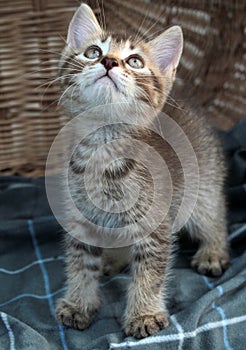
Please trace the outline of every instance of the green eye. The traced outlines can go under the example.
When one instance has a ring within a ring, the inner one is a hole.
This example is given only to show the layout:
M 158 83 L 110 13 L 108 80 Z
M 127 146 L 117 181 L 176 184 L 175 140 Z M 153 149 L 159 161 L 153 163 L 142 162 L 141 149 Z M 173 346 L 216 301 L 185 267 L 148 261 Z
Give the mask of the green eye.
M 100 57 L 101 57 L 102 53 L 102 50 L 97 46 L 92 46 L 88 48 L 87 49 L 84 53 L 84 56 L 89 59 L 96 59 Z
M 136 69 L 140 69 L 144 67 L 144 63 L 143 63 L 142 59 L 141 59 L 137 56 L 134 56 L 130 57 L 127 61 L 127 62 L 131 67 Z

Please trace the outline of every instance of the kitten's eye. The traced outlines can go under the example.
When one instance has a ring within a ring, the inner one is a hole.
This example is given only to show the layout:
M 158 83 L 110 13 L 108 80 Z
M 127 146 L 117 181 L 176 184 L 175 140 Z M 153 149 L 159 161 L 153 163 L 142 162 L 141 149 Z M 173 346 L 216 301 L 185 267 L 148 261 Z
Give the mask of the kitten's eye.
M 127 62 L 131 67 L 136 69 L 140 69 L 144 67 L 144 63 L 143 62 L 140 58 L 136 56 L 134 56 L 130 57 L 127 61 Z
M 84 56 L 88 58 L 89 59 L 95 59 L 101 57 L 102 53 L 102 50 L 97 46 L 92 46 L 88 48 L 87 49 L 84 53 Z

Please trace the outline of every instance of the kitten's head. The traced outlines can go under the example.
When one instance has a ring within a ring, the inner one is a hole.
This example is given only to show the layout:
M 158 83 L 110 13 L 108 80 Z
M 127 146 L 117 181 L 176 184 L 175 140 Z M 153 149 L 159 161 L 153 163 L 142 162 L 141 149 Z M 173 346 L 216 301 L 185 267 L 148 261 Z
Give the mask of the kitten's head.
M 82 4 L 73 17 L 68 29 L 67 44 L 64 50 L 60 64 L 64 93 L 61 102 L 71 100 L 81 110 L 100 105 L 126 103 L 142 107 L 151 106 L 158 110 L 161 109 L 172 86 L 182 51 L 183 45 L 182 30 L 177 26 L 173 26 L 151 41 L 146 41 L 135 38 L 129 38 L 105 32 L 100 26 L 95 16 L 89 6 Z

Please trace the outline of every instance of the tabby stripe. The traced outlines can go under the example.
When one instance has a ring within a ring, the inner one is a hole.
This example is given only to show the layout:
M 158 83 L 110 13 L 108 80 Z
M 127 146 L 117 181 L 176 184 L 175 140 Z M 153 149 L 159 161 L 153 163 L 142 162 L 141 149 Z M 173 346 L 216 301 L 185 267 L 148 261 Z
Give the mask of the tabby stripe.
M 152 77 L 153 82 L 155 89 L 159 92 L 161 92 L 162 88 L 162 87 L 158 78 L 152 70 L 150 68 L 150 70 Z
M 95 272 L 100 270 L 101 263 L 99 266 L 96 264 L 91 263 L 89 264 L 85 263 L 84 265 L 84 269 L 86 269 L 90 271 L 94 271 Z
M 116 179 L 121 179 L 127 175 L 134 167 L 136 163 L 136 161 L 129 159 L 125 158 L 127 159 L 121 160 L 120 166 L 114 166 L 114 162 L 107 168 L 105 170 L 104 174 L 106 178 L 111 179 L 118 180 Z
M 144 253 L 142 253 L 138 251 L 138 252 L 135 253 L 133 259 L 134 257 L 134 261 L 140 263 L 144 261 L 145 259 L 146 261 L 146 254 Z
M 147 80 L 142 81 L 143 78 L 140 79 L 142 80 L 138 80 L 138 75 L 134 73 L 136 84 L 142 89 L 145 94 L 139 96 L 140 100 L 144 101 L 142 102 L 150 103 L 150 101 L 153 102 L 152 99 L 151 94 L 149 88 L 151 81 L 150 82 L 147 76 L 146 79 Z
M 86 252 L 96 257 L 101 256 L 103 250 L 101 249 L 103 248 L 91 246 L 87 244 L 81 244 L 81 248 Z
M 66 241 L 69 246 L 72 247 L 77 250 L 82 250 L 88 253 L 93 256 L 100 256 L 102 253 L 102 248 L 98 247 L 91 246 L 82 242 L 75 238 L 70 236 L 71 235 L 67 235 L 66 237 Z
M 78 174 L 83 174 L 85 171 L 85 166 L 80 166 L 76 164 L 75 163 L 73 160 L 71 160 L 69 165 L 70 165 L 69 167 L 72 171 L 73 173 Z

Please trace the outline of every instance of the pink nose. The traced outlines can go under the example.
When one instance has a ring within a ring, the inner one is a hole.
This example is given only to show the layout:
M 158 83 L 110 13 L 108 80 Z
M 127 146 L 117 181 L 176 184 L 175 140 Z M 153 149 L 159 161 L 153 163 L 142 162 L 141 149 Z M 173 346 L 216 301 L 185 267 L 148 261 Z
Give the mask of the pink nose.
M 103 64 L 107 71 L 108 71 L 114 67 L 119 66 L 118 62 L 115 58 L 111 57 L 109 57 L 105 56 L 101 61 L 101 64 Z

